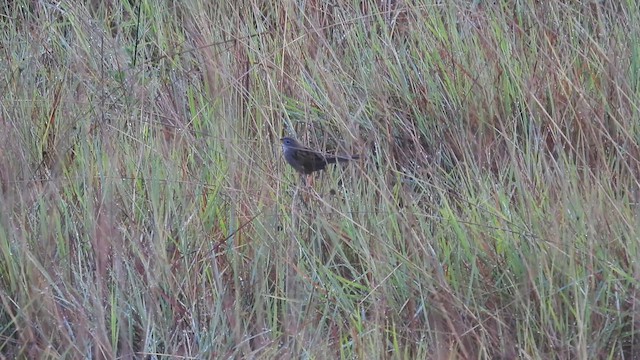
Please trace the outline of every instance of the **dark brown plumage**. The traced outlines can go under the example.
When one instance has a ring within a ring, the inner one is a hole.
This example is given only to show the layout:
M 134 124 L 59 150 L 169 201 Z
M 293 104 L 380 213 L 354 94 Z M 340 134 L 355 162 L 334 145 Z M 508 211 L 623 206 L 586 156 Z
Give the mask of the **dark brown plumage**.
M 284 157 L 287 162 L 297 171 L 302 174 L 308 174 L 325 169 L 328 164 L 339 162 L 349 162 L 347 161 L 358 159 L 359 155 L 354 155 L 349 157 L 332 155 L 326 155 L 308 148 L 302 145 L 295 139 L 289 137 L 285 137 L 281 139 Z

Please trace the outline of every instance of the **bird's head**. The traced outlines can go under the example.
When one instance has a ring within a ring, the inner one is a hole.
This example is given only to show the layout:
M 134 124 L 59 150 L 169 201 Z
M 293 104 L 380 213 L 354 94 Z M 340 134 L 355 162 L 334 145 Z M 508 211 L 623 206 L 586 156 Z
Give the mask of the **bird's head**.
M 283 147 L 298 148 L 300 148 L 301 147 L 299 143 L 294 139 L 290 137 L 284 137 L 279 140 L 282 142 Z

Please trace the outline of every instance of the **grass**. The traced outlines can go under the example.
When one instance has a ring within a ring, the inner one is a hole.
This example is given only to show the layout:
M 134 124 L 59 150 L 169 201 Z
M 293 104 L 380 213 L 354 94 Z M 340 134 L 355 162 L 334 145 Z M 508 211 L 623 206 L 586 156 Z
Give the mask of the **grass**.
M 4 358 L 415 358 L 632 359 L 640 353 L 637 329 L 639 227 L 638 222 L 640 131 L 639 91 L 640 13 L 634 2 L 499 1 L 399 2 L 269 2 L 158 1 L 65 3 L 18 0 L 4 5 L 1 17 L 0 166 L 0 355 Z M 305 188 L 281 157 L 278 138 L 288 134 L 317 149 L 363 155 L 363 160 L 316 174 L 313 189 Z

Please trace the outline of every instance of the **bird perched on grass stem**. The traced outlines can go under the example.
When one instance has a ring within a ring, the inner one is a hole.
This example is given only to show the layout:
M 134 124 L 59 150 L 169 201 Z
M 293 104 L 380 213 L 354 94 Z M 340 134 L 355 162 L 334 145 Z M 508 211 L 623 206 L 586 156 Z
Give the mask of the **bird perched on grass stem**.
M 346 156 L 326 155 L 304 146 L 294 139 L 289 137 L 285 137 L 280 139 L 282 143 L 282 147 L 285 160 L 298 172 L 302 174 L 307 175 L 317 171 L 323 170 L 329 164 L 347 162 L 351 160 L 359 159 L 359 155 Z

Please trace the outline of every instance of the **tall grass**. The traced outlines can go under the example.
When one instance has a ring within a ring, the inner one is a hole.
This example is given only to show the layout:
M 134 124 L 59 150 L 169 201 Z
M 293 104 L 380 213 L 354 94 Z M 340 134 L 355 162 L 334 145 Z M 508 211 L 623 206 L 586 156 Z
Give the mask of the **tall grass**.
M 638 338 L 639 174 L 640 14 L 635 2 L 507 1 L 398 2 L 244 1 L 45 2 L 18 0 L 3 5 L 0 27 L 3 79 L 0 90 L 0 352 L 3 358 L 419 358 L 632 359 L 640 354 Z M 278 138 L 293 135 L 309 146 L 331 152 L 362 154 L 362 160 L 314 175 L 314 186 L 306 186 L 281 157 Z

